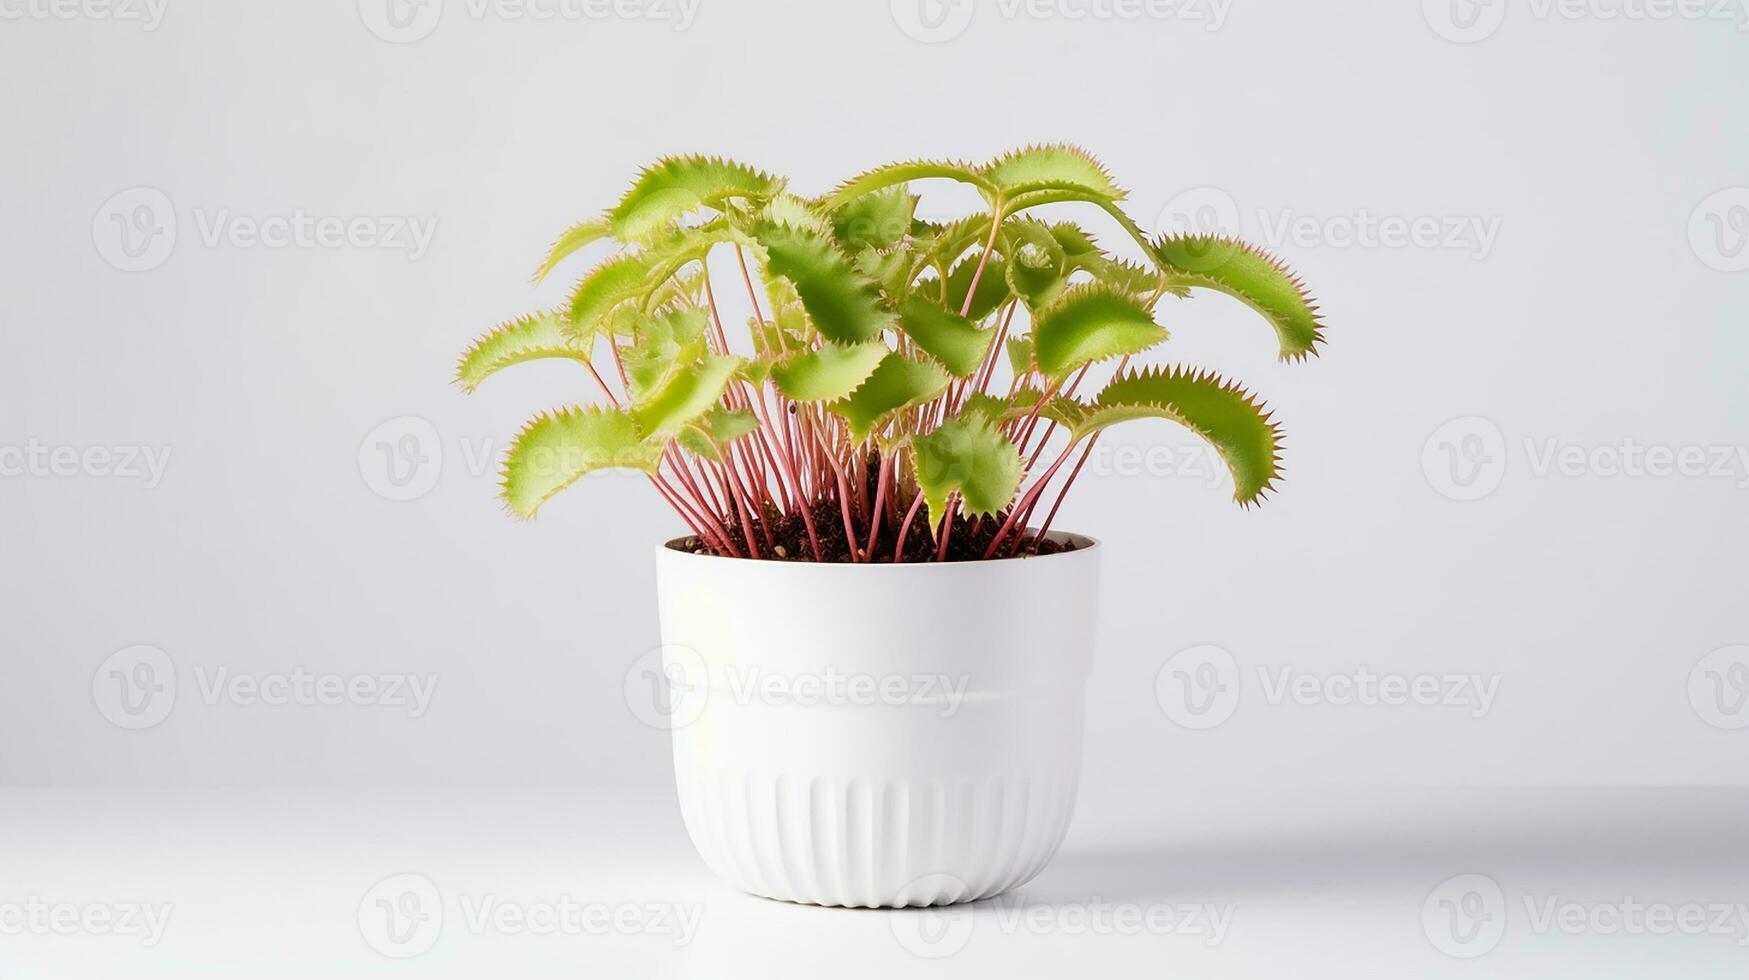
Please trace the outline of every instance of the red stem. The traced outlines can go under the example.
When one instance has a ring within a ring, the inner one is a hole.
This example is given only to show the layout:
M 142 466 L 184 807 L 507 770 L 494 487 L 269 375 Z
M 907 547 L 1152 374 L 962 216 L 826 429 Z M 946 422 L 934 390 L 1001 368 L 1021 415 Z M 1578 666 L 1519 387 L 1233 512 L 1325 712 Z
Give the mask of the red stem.
M 851 512 L 847 481 L 843 470 L 833 460 L 837 481 L 838 491 L 846 536 L 846 544 L 853 564 L 861 561 L 856 544 L 857 537 L 854 527 Z
M 1048 532 L 1061 505 L 1089 457 L 1099 437 L 1097 432 L 1088 442 L 1087 446 L 1077 463 L 1066 480 L 1050 510 L 1036 538 L 1042 540 Z
M 903 552 L 909 529 L 914 519 L 924 502 L 924 494 L 920 489 L 900 526 L 898 541 L 895 550 L 894 559 L 895 563 L 902 561 Z
M 981 393 L 986 391 L 989 382 L 993 376 L 996 363 L 1002 355 L 1004 342 L 1019 302 L 1010 303 L 1009 309 L 1001 324 L 997 335 L 983 365 L 980 369 L 977 381 L 977 390 Z
M 870 521 L 870 531 L 867 546 L 864 550 L 872 561 L 877 537 L 884 514 L 887 483 L 890 472 L 891 457 L 883 453 L 881 457 L 881 463 L 877 478 L 877 489 Z
M 752 520 L 743 498 L 743 494 L 728 490 L 727 483 L 725 489 L 733 499 L 735 505 L 740 514 L 743 533 L 748 547 L 750 557 L 759 558 L 759 549 L 752 531 Z M 737 492 L 741 489 L 732 462 L 727 468 L 727 480 L 729 484 L 733 484 Z
M 1012 529 L 1024 510 L 1035 500 L 1068 456 L 1074 446 L 1068 445 L 1043 476 L 1010 511 L 1009 515 L 992 540 L 983 557 L 987 560 L 992 557 L 1006 534 Z
M 944 561 L 953 529 L 953 521 L 959 505 L 959 500 L 957 496 L 949 500 L 942 523 L 942 531 L 937 549 L 936 562 Z
M 620 402 L 615 396 L 610 388 L 594 367 L 592 363 L 588 361 L 583 361 L 585 365 L 600 387 L 612 406 L 616 409 L 620 407 Z
M 979 284 L 999 231 L 1001 220 L 1000 216 L 1001 202 L 999 198 L 993 205 L 992 216 L 992 230 L 983 250 L 980 259 L 969 286 L 960 313 L 962 317 L 968 316 L 974 299 L 976 289 Z
M 693 513 L 683 500 L 654 474 L 646 474 L 652 484 L 681 516 L 699 539 L 731 554 L 739 554 L 727 540 L 716 535 L 714 530 L 700 524 Z

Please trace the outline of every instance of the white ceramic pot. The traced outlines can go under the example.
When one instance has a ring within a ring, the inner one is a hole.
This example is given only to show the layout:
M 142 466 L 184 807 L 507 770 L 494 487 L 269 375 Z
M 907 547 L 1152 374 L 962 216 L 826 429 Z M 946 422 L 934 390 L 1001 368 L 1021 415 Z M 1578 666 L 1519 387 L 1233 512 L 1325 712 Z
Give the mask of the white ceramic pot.
M 855 565 L 746 560 L 695 555 L 663 547 L 657 560 L 664 667 L 674 693 L 670 706 L 678 794 L 688 834 L 715 873 L 747 892 L 776 899 L 831 906 L 896 907 L 947 904 L 993 896 L 1028 881 L 1045 867 L 1066 834 L 1076 794 L 1082 742 L 1084 681 L 1089 672 L 1099 549 L 1092 539 L 1052 534 L 1079 549 L 1042 557 L 961 563 Z

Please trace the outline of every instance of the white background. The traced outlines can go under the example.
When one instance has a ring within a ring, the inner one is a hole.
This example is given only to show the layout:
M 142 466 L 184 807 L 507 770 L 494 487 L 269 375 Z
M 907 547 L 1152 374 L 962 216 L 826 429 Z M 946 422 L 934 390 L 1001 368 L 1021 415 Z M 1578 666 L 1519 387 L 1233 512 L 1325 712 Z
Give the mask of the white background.
M 1 0 L 0 169 L 0 781 L 15 788 L 12 825 L 57 793 L 138 790 L 176 814 L 195 788 L 327 788 L 339 808 L 359 789 L 581 799 L 621 820 L 635 802 L 670 831 L 657 848 L 694 875 L 671 811 L 667 740 L 627 710 L 626 672 L 657 643 L 651 555 L 679 526 L 641 480 L 589 479 L 523 525 L 495 502 L 495 456 L 527 415 L 589 392 L 566 366 L 521 368 L 464 397 L 448 380 L 460 349 L 493 322 L 561 300 L 580 265 L 534 289 L 527 275 L 558 231 L 614 202 L 640 166 L 668 152 L 716 152 L 786 174 L 806 194 L 886 160 L 919 156 L 982 159 L 1033 140 L 1082 142 L 1106 160 L 1148 228 L 1210 203 L 1243 235 L 1276 248 L 1312 284 L 1330 323 L 1324 358 L 1281 366 L 1268 329 L 1237 303 L 1212 295 L 1165 307 L 1169 360 L 1220 368 L 1266 397 L 1287 429 L 1287 484 L 1259 510 L 1234 508 L 1224 477 L 1165 472 L 1188 439 L 1161 423 L 1126 429 L 1087 470 L 1057 524 L 1103 539 L 1105 587 L 1075 854 L 1096 827 L 1173 837 L 1167 817 L 1206 827 L 1237 792 L 1281 817 L 1282 799 L 1348 799 L 1337 787 L 1659 787 L 1749 784 L 1749 625 L 1743 617 L 1749 522 L 1749 39 L 1740 5 L 1232 1 L 1228 4 L 727 2 L 665 3 L 525 8 L 427 0 L 398 31 L 375 0 L 282 4 L 170 0 L 161 8 Z M 203 691 L 219 675 L 259 680 L 296 671 L 417 678 L 436 687 L 428 705 L 261 705 Z M 1497 691 L 1489 705 L 1362 705 L 1271 698 L 1258 669 L 1341 684 L 1358 673 L 1476 677 Z M 1207 731 L 1186 728 L 1167 660 L 1204 644 L 1222 649 L 1231 717 Z M 391 231 L 404 220 L 433 231 L 428 245 L 306 242 L 274 247 L 236 235 L 299 213 Z M 146 644 L 177 689 L 141 731 L 118 726 L 111 655 Z M 169 460 L 157 481 L 82 458 L 69 474 L 28 462 L 58 448 L 143 447 Z M 1645 448 L 1726 461 L 1719 472 L 1647 474 Z M 1440 241 L 1377 241 L 1378 222 L 1438 227 Z M 1540 463 L 1568 446 L 1584 458 L 1572 468 Z

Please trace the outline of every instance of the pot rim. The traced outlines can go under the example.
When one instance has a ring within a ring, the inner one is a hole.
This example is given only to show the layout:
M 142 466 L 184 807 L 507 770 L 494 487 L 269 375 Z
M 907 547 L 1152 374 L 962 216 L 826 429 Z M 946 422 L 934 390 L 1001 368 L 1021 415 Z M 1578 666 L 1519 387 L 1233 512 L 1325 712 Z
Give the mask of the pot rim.
M 696 537 L 690 534 L 668 540 L 657 547 L 658 557 L 671 556 L 676 559 L 717 562 L 747 563 L 762 566 L 781 566 L 801 568 L 860 570 L 872 572 L 876 569 L 942 570 L 960 568 L 1003 566 L 1008 564 L 1071 558 L 1097 552 L 1102 546 L 1101 540 L 1092 536 L 1069 531 L 1053 530 L 1045 537 L 1058 541 L 1072 540 L 1078 544 L 1074 550 L 1044 555 L 1033 555 L 949 562 L 880 562 L 874 563 L 822 562 L 767 558 L 748 558 L 694 553 L 675 547 L 678 543 Z

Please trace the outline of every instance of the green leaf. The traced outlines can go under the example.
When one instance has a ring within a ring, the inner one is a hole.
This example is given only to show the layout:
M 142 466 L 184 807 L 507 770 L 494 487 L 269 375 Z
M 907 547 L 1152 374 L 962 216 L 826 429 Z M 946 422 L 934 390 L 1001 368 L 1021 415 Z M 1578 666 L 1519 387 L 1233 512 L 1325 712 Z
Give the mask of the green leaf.
M 1016 217 L 1005 221 L 999 239 L 1007 253 L 1028 246 L 1057 260 L 1066 259 L 1067 251 L 1047 223 L 1030 217 Z
M 1042 393 L 1036 388 L 1020 388 L 1012 395 L 1006 398 L 991 395 L 981 392 L 974 392 L 968 395 L 962 408 L 962 414 L 981 418 L 995 425 L 1029 415 Z
M 829 410 L 845 419 L 855 443 L 863 443 L 875 429 L 895 413 L 930 400 L 946 389 L 951 380 L 943 369 L 932 363 L 913 361 L 894 352 L 886 355 L 870 377 L 848 397 L 827 406 Z
M 1143 417 L 1164 418 L 1184 426 L 1216 447 L 1235 479 L 1235 499 L 1246 506 L 1259 500 L 1280 474 L 1280 434 L 1269 413 L 1245 391 L 1208 373 L 1175 369 L 1151 369 L 1129 373 L 1112 381 L 1090 405 L 1076 407 L 1081 411 L 1064 419 L 1077 441 L 1118 422 Z
M 1034 310 L 1043 309 L 1058 300 L 1075 272 L 1087 272 L 1096 280 L 1118 289 L 1144 295 L 1151 295 L 1161 283 L 1161 274 L 1113 258 L 1102 251 L 1092 237 L 1080 227 L 1068 222 L 1049 224 L 1020 216 L 1004 224 L 1005 252 L 1009 257 L 1009 280 L 1011 288 Z
M 1015 196 L 1004 204 L 1004 216 L 1012 216 L 1031 208 L 1055 203 L 1078 202 L 1090 203 L 1104 210 L 1125 232 L 1138 245 L 1152 254 L 1154 249 L 1154 244 L 1129 215 L 1123 211 L 1114 198 L 1082 188 L 1063 187 L 1026 191 Z
M 884 344 L 879 341 L 849 346 L 825 345 L 819 349 L 796 355 L 772 367 L 772 377 L 779 390 L 790 400 L 800 402 L 832 401 L 849 395 L 868 379 L 889 352 Z
M 736 379 L 758 387 L 763 385 L 778 362 L 774 355 L 761 355 L 751 358 L 745 359 L 736 372 Z
M 646 168 L 623 199 L 608 215 L 613 234 L 622 241 L 641 241 L 660 231 L 685 214 L 704 206 L 719 206 L 733 198 L 764 199 L 775 195 L 785 186 L 783 180 L 742 164 L 717 158 L 687 156 L 664 159 Z
M 651 309 L 656 310 L 704 306 L 702 269 L 696 267 L 673 274 L 649 294 L 646 302 Z
M 1088 363 L 1120 355 L 1140 353 L 1166 339 L 1168 333 L 1156 323 L 1145 304 L 1131 295 L 1094 284 L 1071 287 L 1057 303 L 1039 314 L 1032 332 L 1036 363 L 1043 374 L 1058 381 Z
M 589 348 L 572 340 L 566 332 L 567 321 L 559 313 L 540 313 L 519 318 L 501 325 L 475 341 L 463 356 L 457 368 L 457 380 L 464 390 L 471 392 L 487 377 L 510 365 L 540 358 L 561 358 L 587 362 L 591 353 Z
M 1000 157 L 984 168 L 985 175 L 1009 200 L 1022 193 L 1047 190 L 1070 190 L 1120 201 L 1125 195 L 1102 165 L 1086 151 L 1070 145 L 1056 144 L 1029 147 Z
M 802 198 L 788 193 L 776 195 L 761 211 L 761 222 L 766 224 L 791 226 L 825 234 L 833 233 L 833 223 Z
M 1078 263 L 1079 267 L 1090 272 L 1096 281 L 1114 290 L 1152 298 L 1158 292 L 1167 292 L 1180 296 L 1187 296 L 1189 292 L 1187 287 L 1177 284 L 1176 279 L 1169 279 L 1156 269 L 1102 255 L 1096 258 L 1085 257 Z
M 1007 278 L 1010 289 L 1025 302 L 1029 309 L 1036 310 L 1051 304 L 1067 286 L 1072 268 L 1062 244 L 1044 223 L 1020 217 L 1004 225 L 1004 254 L 1008 257 Z
M 1096 241 L 1091 234 L 1072 222 L 1057 222 L 1049 225 L 1050 234 L 1071 261 L 1103 254 Z
M 888 249 L 903 241 L 910 229 L 918 198 L 901 187 L 895 187 L 887 190 L 864 195 L 847 203 L 833 214 L 832 221 L 837 239 L 849 250 L 854 252 L 861 248 Z
M 754 334 L 754 347 L 760 354 L 777 357 L 786 352 L 801 349 L 807 345 L 810 331 L 805 310 L 793 284 L 788 280 L 768 274 L 764 285 L 768 303 L 763 320 Z
M 655 297 L 683 266 L 706 257 L 713 247 L 726 243 L 751 244 L 753 240 L 720 218 L 697 227 L 677 229 L 639 251 L 623 253 L 607 259 L 580 282 L 572 297 L 570 315 L 575 335 L 586 336 L 599 329 L 601 321 L 621 303 Z
M 598 330 L 601 322 L 615 307 L 643 293 L 653 273 L 652 263 L 648 255 L 637 253 L 623 253 L 606 259 L 582 279 L 573 294 L 570 306 L 571 331 L 574 336 L 589 337 Z
M 746 409 L 729 410 L 721 406 L 714 406 L 701 422 L 719 443 L 726 445 L 751 434 L 758 429 L 759 423 L 754 413 Z
M 972 321 L 979 321 L 1013 298 L 1006 279 L 1006 262 L 999 256 L 991 256 L 985 264 L 982 273 L 978 275 L 979 257 L 968 254 L 950 273 L 947 282 L 946 300 L 949 308 L 956 312 L 963 308 L 967 290 L 971 287 L 973 278 L 977 276 L 977 288 L 971 305 L 966 314 Z
M 582 222 L 567 230 L 550 249 L 546 260 L 533 276 L 533 281 L 538 284 L 564 260 L 586 246 L 610 234 L 610 227 L 605 219 Z
M 1006 399 L 982 392 L 974 391 L 966 396 L 961 411 L 964 416 L 981 418 L 992 423 L 999 423 L 1009 416 L 1010 404 Z
M 865 195 L 917 179 L 944 178 L 974 185 L 984 192 L 993 192 L 995 187 L 977 168 L 963 163 L 935 161 L 910 161 L 889 164 L 853 177 L 827 196 L 823 203 L 827 210 L 836 212 L 852 201 Z
M 1047 225 L 1030 218 L 1015 218 L 1005 226 L 1025 234 L 1014 236 L 1019 240 L 1043 251 L 1049 251 L 1061 257 L 1066 273 L 1085 271 L 1099 281 L 1118 289 L 1142 295 L 1152 295 L 1162 284 L 1162 276 L 1158 271 L 1115 258 L 1102 250 L 1090 233 L 1071 222 L 1059 222 Z
M 1073 398 L 1063 396 L 1053 396 L 1040 406 L 1038 414 L 1041 418 L 1058 423 L 1072 434 L 1076 433 L 1088 420 L 1091 409 Z M 1037 404 L 1036 396 L 1029 404 L 1029 411 L 1032 404 Z
M 1165 238 L 1154 249 L 1159 260 L 1190 286 L 1208 288 L 1236 297 L 1264 316 L 1277 332 L 1282 361 L 1302 360 L 1316 352 L 1316 345 L 1323 342 L 1322 325 L 1316 307 L 1306 291 L 1303 282 L 1275 257 L 1249 244 L 1218 236 L 1205 235 Z
M 727 456 L 725 449 L 733 442 L 750 434 L 758 428 L 758 421 L 752 412 L 744 409 L 730 410 L 717 404 L 699 419 L 680 430 L 676 437 L 682 448 L 693 455 L 705 458 L 715 462 L 724 462 Z
M 622 349 L 621 356 L 632 398 L 638 400 L 664 385 L 679 371 L 695 363 L 707 353 L 708 345 L 705 335 L 707 316 L 702 310 L 672 311 L 658 316 L 640 316 L 636 318 L 632 344 Z
M 661 445 L 643 440 L 630 416 L 621 411 L 600 407 L 585 408 L 571 407 L 535 418 L 514 440 L 504 462 L 501 491 L 510 511 L 522 517 L 532 517 L 546 500 L 591 472 L 602 469 L 625 468 L 653 472 L 660 461 Z
M 1016 377 L 1022 376 L 1032 369 L 1033 341 L 1030 336 L 1022 337 L 1011 337 L 1007 339 L 1005 346 L 1011 370 Z
M 980 328 L 971 320 L 945 308 L 922 295 L 912 294 L 902 303 L 900 309 L 900 326 L 904 333 L 922 350 L 946 366 L 954 376 L 968 378 L 979 368 L 993 340 L 994 331 Z
M 884 307 L 879 289 L 872 279 L 857 271 L 847 256 L 828 237 L 813 231 L 790 226 L 763 224 L 756 235 L 768 254 L 767 270 L 791 281 L 811 321 L 826 340 L 842 344 L 852 344 L 872 339 L 894 323 L 894 315 Z
M 923 253 L 927 264 L 944 268 L 954 264 L 970 250 L 976 248 L 979 255 L 990 238 L 990 214 L 980 212 L 963 217 L 939 226 L 932 226 L 925 240 L 918 243 L 918 250 Z
M 922 489 L 931 526 L 938 529 L 946 516 L 946 504 L 950 493 L 959 492 L 963 514 L 970 516 L 989 516 L 1010 505 L 1023 477 L 1025 466 L 1018 447 L 985 418 L 960 414 L 932 431 L 912 439 L 918 485 Z
M 697 423 L 681 429 L 676 435 L 675 440 L 683 451 L 692 456 L 720 463 L 724 461 L 725 457 L 721 447 L 717 445 L 708 432 Z
M 884 253 L 866 245 L 854 256 L 853 263 L 857 271 L 875 281 L 883 292 L 890 297 L 901 297 L 910 294 L 914 263 L 914 254 L 906 249 L 898 249 Z
M 737 356 L 706 355 L 702 361 L 685 367 L 678 371 L 659 388 L 649 393 L 632 408 L 631 415 L 641 433 L 650 438 L 669 436 L 706 414 L 720 399 L 742 362 Z
M 1047 307 L 1056 301 L 1067 287 L 1069 278 L 1067 270 L 1060 264 L 1033 264 L 1016 259 L 1007 265 L 1008 284 L 1012 292 L 1021 298 L 1029 310 L 1035 311 Z

